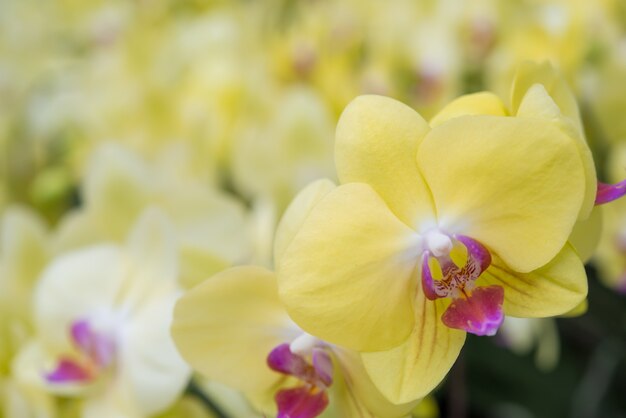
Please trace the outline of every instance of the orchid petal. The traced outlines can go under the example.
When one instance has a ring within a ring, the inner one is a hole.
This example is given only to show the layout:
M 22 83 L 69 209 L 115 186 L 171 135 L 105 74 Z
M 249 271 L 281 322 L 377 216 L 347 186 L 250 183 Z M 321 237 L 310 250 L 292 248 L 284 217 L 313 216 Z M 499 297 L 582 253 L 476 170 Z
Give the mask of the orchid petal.
M 430 254 L 427 250 L 423 255 L 422 264 L 421 274 L 422 282 L 422 288 L 425 295 L 429 300 L 434 300 L 440 297 L 447 296 L 443 294 L 438 294 L 437 291 L 432 273 L 429 263 Z
M 177 348 L 185 359 L 197 370 L 208 378 L 219 381 L 243 392 L 258 395 L 277 384 L 282 377 L 267 366 L 266 358 L 273 349 L 283 343 L 291 341 L 301 333 L 292 323 L 279 300 L 274 273 L 259 267 L 246 266 L 232 268 L 219 273 L 186 293 L 178 302 L 175 309 L 172 332 Z
M 69 253 L 55 259 L 44 271 L 34 293 L 35 320 L 40 335 L 47 346 L 53 351 L 68 352 L 72 350 L 74 345 L 69 331 L 76 320 L 85 318 L 89 313 L 108 312 L 115 303 L 123 286 L 124 280 L 127 276 L 127 263 L 118 247 L 103 245 Z
M 275 397 L 278 407 L 278 413 L 277 418 L 314 418 L 320 415 L 326 408 L 328 404 L 328 397 L 325 391 L 321 391 L 313 392 L 306 387 L 298 387 L 296 388 L 280 390 Z
M 314 347 L 312 355 L 312 362 L 318 378 L 327 386 L 331 385 L 333 381 L 333 363 L 331 357 L 325 349 L 315 348 Z
M 415 325 L 410 335 L 404 343 L 388 351 L 362 353 L 363 363 L 372 381 L 380 392 L 394 404 L 403 404 L 424 397 L 429 393 L 441 382 L 456 360 L 465 340 L 466 332 L 447 327 L 440 319 L 447 306 L 449 299 L 428 300 L 422 291 L 418 291 L 415 303 Z
M 626 179 L 620 182 L 615 184 L 609 184 L 598 182 L 597 187 L 597 193 L 595 201 L 595 205 L 599 205 L 611 202 L 622 197 L 626 194 Z
M 335 158 L 338 176 L 342 183 L 357 182 L 369 184 L 383 199 L 396 216 L 411 227 L 417 227 L 416 222 L 434 216 L 434 209 L 429 191 L 418 169 L 415 159 L 419 145 L 429 129 L 428 125 L 417 112 L 400 102 L 386 97 L 370 95 L 358 97 L 349 104 L 341 115 L 337 128 L 335 152 Z
M 518 273 L 511 269 L 499 257 L 494 257 L 493 264 L 483 274 L 476 284 L 497 285 L 504 287 L 504 314 L 519 317 L 545 317 L 563 314 L 571 310 L 585 299 L 587 292 L 587 279 L 583 264 L 571 245 L 567 244 L 555 258 L 548 264 L 530 273 Z
M 72 339 L 78 350 L 85 355 L 99 367 L 105 367 L 111 364 L 114 360 L 116 349 L 115 344 L 111 337 L 99 333 L 93 330 L 90 324 L 87 320 L 79 320 L 73 323 L 70 331 Z
M 86 207 L 101 226 L 106 224 L 106 228 L 98 228 L 98 232 L 104 233 L 107 238 L 117 240 L 123 240 L 134 221 L 144 207 L 153 191 L 150 173 L 148 168 L 142 160 L 118 145 L 110 144 L 104 144 L 97 148 L 92 155 L 88 164 L 89 169 L 86 174 L 83 188 Z
M 431 119 L 430 124 L 433 128 L 441 124 L 446 121 L 456 117 L 467 115 L 484 115 L 507 116 L 507 111 L 503 103 L 499 97 L 492 93 L 486 92 L 480 92 L 462 96 L 452 101 L 442 109 Z
M 479 242 L 469 237 L 462 235 L 455 235 L 455 238 L 465 246 L 468 252 L 468 263 L 477 263 L 478 269 L 473 272 L 474 276 L 471 278 L 476 279 L 482 272 L 488 268 L 492 260 L 490 252 Z
M 166 299 L 172 294 L 178 291 L 178 278 L 179 272 L 176 236 L 171 222 L 164 212 L 156 207 L 150 207 L 144 210 L 131 231 L 127 240 L 125 253 L 128 260 L 129 271 L 122 290 L 118 296 L 121 304 L 132 306 L 134 310 L 140 310 L 143 306 Z
M 130 402 L 135 410 L 143 416 L 149 416 L 162 411 L 173 403 L 182 393 L 190 378 L 190 369 L 176 349 L 170 333 L 170 327 L 175 302 L 178 296 L 175 292 L 143 304 L 127 323 L 120 336 L 121 342 L 118 357 L 118 372 L 112 402 Z
M 357 350 L 375 350 L 388 349 L 402 342 L 408 335 L 412 327 L 412 296 L 415 291 L 414 271 L 419 259 L 419 236 L 396 217 L 372 188 L 365 184 L 353 183 L 338 187 L 326 195 L 312 210 L 284 255 L 278 268 L 279 292 L 289 314 L 302 329 L 326 341 Z
M 169 218 L 160 208 L 152 206 L 146 209 L 141 214 L 129 235 L 127 245 L 130 256 L 145 268 L 149 268 L 149 273 L 154 274 L 159 273 L 164 277 L 175 281 L 178 270 L 177 259 L 177 253 L 174 228 Z
M 546 89 L 547 87 L 542 84 L 532 84 L 528 89 L 519 106 L 517 113 L 517 117 L 543 118 L 551 122 L 565 134 L 570 137 L 579 150 L 585 174 L 584 198 L 579 214 L 578 219 L 583 220 L 588 217 L 594 205 L 594 199 L 596 195 L 596 186 L 597 176 L 592 153 L 585 139 L 584 133 L 581 128 L 574 125 L 576 121 L 570 118 L 564 117 L 562 111 Z M 576 116 L 578 123 L 580 123 L 578 115 Z
M 449 120 L 431 131 L 421 144 L 418 155 L 418 162 L 434 196 L 440 225 L 452 233 L 460 232 L 477 240 L 504 259 L 514 270 L 526 272 L 531 271 L 549 262 L 563 247 L 577 219 L 584 192 L 584 172 L 576 144 L 547 120 L 539 118 L 510 118 L 490 116 L 463 116 Z
M 64 383 L 87 382 L 93 377 L 89 369 L 85 368 L 77 362 L 70 359 L 61 358 L 53 371 L 45 375 L 46 380 L 51 383 Z
M 502 305 L 504 297 L 504 289 L 500 286 L 490 286 L 486 287 L 478 287 L 467 297 L 461 297 L 452 301 L 442 316 L 442 322 L 447 326 L 451 328 L 460 329 L 473 334 L 481 336 L 486 335 L 495 335 L 504 318 L 502 310 Z
M 576 223 L 568 240 L 571 245 L 573 246 L 583 263 L 589 262 L 596 252 L 600 242 L 602 235 L 604 220 L 604 214 L 606 207 L 594 207 L 589 217 L 584 220 L 580 220 Z
M 336 187 L 332 181 L 325 179 L 321 179 L 310 184 L 297 194 L 285 212 L 276 230 L 274 248 L 274 264 L 279 265 L 282 256 L 314 206 L 325 196 Z
M 511 100 L 513 113 L 518 113 L 518 110 L 527 93 L 533 85 L 538 84 L 542 85 L 558 107 L 563 115 L 569 118 L 576 126 L 579 132 L 583 132 L 581 120 L 577 102 L 574 95 L 564 79 L 548 61 L 540 63 L 528 61 L 518 66 L 511 92 Z
M 314 377 L 314 369 L 303 357 L 292 352 L 288 343 L 284 343 L 279 345 L 270 352 L 267 359 L 267 364 L 272 370 L 299 378 L 301 380 L 311 382 Z
M 337 416 L 346 417 L 381 418 L 394 418 L 406 416 L 420 400 L 415 398 L 406 403 L 397 404 L 393 403 L 382 394 L 373 383 L 364 366 L 359 353 L 335 347 L 333 352 L 337 362 L 338 372 L 333 382 L 331 406 Z
M 601 238 L 595 254 L 593 260 L 599 271 L 599 279 L 607 286 L 621 293 L 626 289 L 626 259 L 625 255 L 626 247 L 626 236 L 624 226 L 624 215 L 626 208 L 626 200 L 619 200 L 614 204 L 597 207 L 596 210 L 600 209 L 603 213 L 604 219 Z

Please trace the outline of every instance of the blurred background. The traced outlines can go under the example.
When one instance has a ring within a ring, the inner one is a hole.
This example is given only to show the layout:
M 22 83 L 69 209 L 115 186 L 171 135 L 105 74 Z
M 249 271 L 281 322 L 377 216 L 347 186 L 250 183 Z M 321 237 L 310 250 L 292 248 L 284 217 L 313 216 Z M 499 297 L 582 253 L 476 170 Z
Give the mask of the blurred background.
M 146 203 L 161 205 L 175 220 L 181 239 L 181 265 L 183 285 L 190 286 L 232 264 L 251 263 L 270 265 L 273 231 L 290 199 L 309 181 L 322 177 L 334 178 L 332 149 L 335 123 L 345 104 L 361 93 L 389 95 L 410 105 L 428 119 L 450 100 L 464 93 L 490 89 L 509 101 L 509 90 L 517 65 L 527 60 L 549 61 L 562 72 L 577 96 L 588 141 L 593 151 L 601 181 L 616 182 L 626 177 L 626 3 L 622 0 L 471 0 L 389 0 L 215 0 L 0 0 L 0 211 L 2 218 L 0 257 L 0 388 L 6 408 L 14 358 L 32 330 L 29 295 L 46 260 L 67 250 L 104 240 L 122 240 Z M 602 237 L 589 237 L 590 246 L 601 241 L 588 266 L 590 281 L 588 312 L 581 317 L 538 320 L 509 319 L 496 338 L 470 337 L 459 363 L 417 416 L 466 417 L 626 417 L 626 203 L 616 202 L 606 206 Z M 29 214 L 44 245 L 37 251 L 31 246 L 17 254 L 18 243 L 9 239 L 16 211 Z M 210 403 L 210 396 L 193 386 L 187 393 L 203 405 Z M 22 256 L 27 267 L 13 265 Z

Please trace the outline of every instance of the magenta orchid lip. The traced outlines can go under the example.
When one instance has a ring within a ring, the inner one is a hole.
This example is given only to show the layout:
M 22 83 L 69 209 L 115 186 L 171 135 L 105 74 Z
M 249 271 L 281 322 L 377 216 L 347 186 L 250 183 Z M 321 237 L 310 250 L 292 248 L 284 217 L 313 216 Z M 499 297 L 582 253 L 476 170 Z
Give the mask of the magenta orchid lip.
M 331 357 L 326 348 L 312 347 L 311 360 L 292 352 L 288 343 L 277 345 L 269 354 L 267 360 L 268 366 L 274 371 L 294 377 L 299 380 L 300 384 L 294 388 L 282 389 L 276 393 L 275 398 L 278 409 L 278 418 L 314 418 L 323 412 L 329 403 L 327 389 L 333 384 L 333 366 Z
M 467 260 L 464 266 L 460 267 L 453 261 L 449 254 L 443 254 L 436 256 L 429 251 L 424 252 L 422 264 L 422 287 L 427 298 L 431 300 L 442 298 L 451 298 L 452 302 L 442 316 L 441 320 L 447 327 L 459 329 L 477 335 L 494 335 L 504 319 L 502 308 L 504 297 L 504 289 L 500 286 L 476 287 L 475 282 L 480 276 L 491 264 L 491 253 L 481 243 L 469 237 L 455 234 L 452 238 L 467 249 Z M 438 280 L 434 279 L 429 262 L 431 258 L 435 259 L 438 263 L 442 273 L 442 278 Z
M 73 322 L 70 331 L 71 340 L 77 353 L 76 356 L 62 356 L 53 371 L 45 374 L 46 380 L 51 383 L 84 383 L 92 381 L 98 377 L 102 372 L 111 366 L 114 362 L 117 349 L 116 344 L 113 338 L 107 334 L 96 331 L 92 326 L 88 320 L 81 319 Z

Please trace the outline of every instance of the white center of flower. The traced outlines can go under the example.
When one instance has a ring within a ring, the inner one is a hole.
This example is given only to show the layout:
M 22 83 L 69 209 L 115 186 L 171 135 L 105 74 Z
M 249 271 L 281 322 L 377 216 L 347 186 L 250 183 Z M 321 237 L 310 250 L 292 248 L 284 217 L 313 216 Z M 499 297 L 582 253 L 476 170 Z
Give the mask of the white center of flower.
M 311 355 L 314 347 L 319 344 L 319 339 L 305 332 L 304 332 L 290 343 L 290 350 L 292 353 L 304 356 Z
M 449 254 L 453 247 L 453 243 L 449 236 L 445 235 L 440 232 L 435 230 L 427 233 L 425 237 L 425 241 L 427 249 L 435 256 L 438 257 L 444 256 Z

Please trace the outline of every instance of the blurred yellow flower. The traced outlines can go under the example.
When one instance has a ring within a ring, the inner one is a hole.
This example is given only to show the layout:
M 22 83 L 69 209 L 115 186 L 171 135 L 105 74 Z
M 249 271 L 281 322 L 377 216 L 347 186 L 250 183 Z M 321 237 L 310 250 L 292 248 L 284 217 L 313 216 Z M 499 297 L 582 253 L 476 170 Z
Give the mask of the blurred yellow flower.
M 99 245 L 74 251 L 55 258 L 43 273 L 34 293 L 36 336 L 22 351 L 16 365 L 18 379 L 25 384 L 46 389 L 51 393 L 83 399 L 82 415 L 91 417 L 130 416 L 142 417 L 161 411 L 171 405 L 181 393 L 188 380 L 189 370 L 177 353 L 169 335 L 169 324 L 174 303 L 179 293 L 176 249 L 173 231 L 164 215 L 154 208 L 143 214 L 132 231 L 125 246 Z
M 138 217 L 148 206 L 157 206 L 169 216 L 175 226 L 177 247 L 180 258 L 181 284 L 191 286 L 207 275 L 220 270 L 235 262 L 246 260 L 249 250 L 248 226 L 243 205 L 222 192 L 182 175 L 175 164 L 171 170 L 164 169 L 157 163 L 152 164 L 136 155 L 114 144 L 107 144 L 96 151 L 92 157 L 82 187 L 83 206 L 64 219 L 58 233 L 57 244 L 62 249 L 76 248 L 88 244 L 109 240 L 122 242 Z

